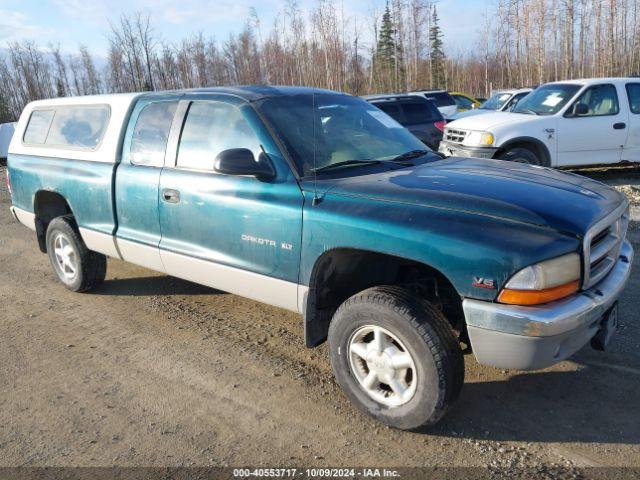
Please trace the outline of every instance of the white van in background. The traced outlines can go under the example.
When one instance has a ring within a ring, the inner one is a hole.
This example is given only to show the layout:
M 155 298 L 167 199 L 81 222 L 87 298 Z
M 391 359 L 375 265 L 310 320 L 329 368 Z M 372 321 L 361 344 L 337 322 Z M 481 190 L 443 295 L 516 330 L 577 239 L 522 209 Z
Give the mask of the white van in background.
M 439 150 L 446 155 L 500 159 L 545 166 L 560 167 L 640 162 L 640 78 L 595 78 L 554 82 L 542 85 L 522 99 L 511 112 L 497 112 L 463 118 L 447 124 Z
M 8 123 L 0 124 L 0 162 L 5 163 L 7 158 L 9 145 L 13 136 L 15 130 L 16 122 L 12 123 Z

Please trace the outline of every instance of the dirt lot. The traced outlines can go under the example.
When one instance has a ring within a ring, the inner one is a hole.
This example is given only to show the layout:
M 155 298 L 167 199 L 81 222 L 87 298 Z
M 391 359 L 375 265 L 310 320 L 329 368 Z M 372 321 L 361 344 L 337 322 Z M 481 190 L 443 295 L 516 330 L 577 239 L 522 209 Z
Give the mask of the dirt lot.
M 485 466 L 502 468 L 534 466 L 547 472 L 560 468 L 571 476 L 581 466 L 640 466 L 640 269 L 637 265 L 621 302 L 621 330 L 610 352 L 603 354 L 585 348 L 572 359 L 544 371 L 524 373 L 482 367 L 470 356 L 466 356 L 466 383 L 458 404 L 436 428 L 416 434 L 384 428 L 351 407 L 333 381 L 325 347 L 309 351 L 303 346 L 300 316 L 110 259 L 107 282 L 92 294 L 72 294 L 56 282 L 46 257 L 38 252 L 33 233 L 11 220 L 7 190 L 1 190 L 0 199 L 0 466 L 303 466 Z M 636 170 L 615 174 L 589 172 L 634 196 L 640 183 Z M 630 235 L 637 251 L 640 246 L 640 231 L 635 215 Z

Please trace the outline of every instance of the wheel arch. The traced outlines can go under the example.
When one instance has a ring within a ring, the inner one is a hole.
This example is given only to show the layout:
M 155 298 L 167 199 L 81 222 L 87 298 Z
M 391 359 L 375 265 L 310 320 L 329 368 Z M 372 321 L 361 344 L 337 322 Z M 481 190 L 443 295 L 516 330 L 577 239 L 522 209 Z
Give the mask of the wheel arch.
M 390 285 L 402 285 L 413 289 L 417 295 L 421 295 L 441 309 L 454 328 L 464 328 L 464 315 L 462 309 L 462 299 L 447 276 L 437 269 L 423 262 L 371 250 L 342 247 L 336 247 L 322 253 L 314 263 L 309 280 L 309 287 L 303 306 L 305 343 L 309 347 L 318 346 L 326 340 L 331 320 L 338 307 L 348 298 L 357 293 L 373 286 Z
M 35 193 L 33 203 L 35 218 L 36 233 L 39 247 L 42 253 L 46 253 L 47 249 L 46 244 L 46 233 L 49 223 L 55 218 L 66 215 L 73 215 L 73 211 L 69 203 L 65 197 L 56 191 L 46 190 L 40 190 Z
M 547 146 L 538 138 L 527 136 L 518 136 L 520 137 L 513 138 L 502 144 L 494 154 L 492 158 L 497 158 L 504 153 L 511 149 L 519 147 L 523 148 L 527 148 L 533 151 L 541 161 L 543 166 L 551 167 L 551 154 Z

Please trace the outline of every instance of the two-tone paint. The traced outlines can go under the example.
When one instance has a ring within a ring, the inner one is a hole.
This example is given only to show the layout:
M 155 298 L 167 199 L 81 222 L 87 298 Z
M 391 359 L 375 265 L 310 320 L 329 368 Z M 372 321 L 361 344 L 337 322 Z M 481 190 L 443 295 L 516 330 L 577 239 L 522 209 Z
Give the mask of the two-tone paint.
M 13 190 L 13 206 L 37 217 L 37 197 L 41 191 L 55 192 L 67 201 L 86 243 L 91 249 L 166 273 L 303 313 L 314 268 L 322 257 L 335 249 L 354 249 L 390 255 L 419 262 L 440 272 L 463 298 L 493 301 L 506 281 L 520 268 L 570 252 L 580 252 L 585 231 L 622 202 L 622 195 L 594 181 L 541 168 L 472 159 L 453 158 L 401 169 L 378 165 L 352 175 L 302 178 L 272 128 L 264 121 L 255 102 L 270 95 L 285 95 L 305 89 L 288 88 L 248 87 L 132 95 L 117 109 L 112 107 L 110 127 L 99 151 L 52 155 L 23 146 L 20 138 L 15 138 L 8 158 Z M 176 168 L 180 132 L 190 101 L 224 101 L 239 108 L 258 136 L 266 153 L 274 165 L 276 176 L 269 180 Z M 163 165 L 155 168 L 132 164 L 129 153 L 133 127 L 145 104 L 162 101 L 178 102 Z M 180 203 L 165 202 L 161 195 L 167 188 L 180 192 Z M 40 107 L 37 101 L 24 112 L 20 124 L 26 122 L 32 109 Z M 478 283 L 477 278 L 491 280 L 492 289 Z

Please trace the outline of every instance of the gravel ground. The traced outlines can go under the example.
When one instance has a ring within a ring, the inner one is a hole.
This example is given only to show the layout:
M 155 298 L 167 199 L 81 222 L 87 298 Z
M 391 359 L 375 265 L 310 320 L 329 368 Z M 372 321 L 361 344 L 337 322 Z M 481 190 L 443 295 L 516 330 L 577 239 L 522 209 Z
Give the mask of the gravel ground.
M 8 212 L 9 200 L 3 180 L 0 192 L 0 466 L 372 466 L 486 467 L 507 477 L 522 468 L 546 478 L 573 478 L 585 474 L 579 467 L 640 466 L 640 310 L 640 270 L 637 266 L 620 303 L 621 331 L 607 354 L 585 349 L 570 360 L 543 371 L 525 373 L 478 366 L 472 356 L 466 356 L 466 383 L 459 402 L 438 426 L 421 432 L 402 432 L 383 427 L 353 409 L 333 381 L 325 347 L 309 350 L 303 347 L 301 318 L 290 313 L 110 259 L 106 284 L 91 294 L 72 294 L 55 282 L 46 257 L 39 252 L 31 232 L 14 222 Z M 626 179 L 606 173 L 604 180 L 627 193 L 638 206 L 638 173 L 629 172 Z M 630 237 L 637 250 L 640 243 L 638 223 L 632 221 Z
M 572 172 L 581 174 L 608 184 L 625 194 L 628 198 L 632 206 L 636 207 L 640 207 L 640 167 L 636 166 L 628 166 L 616 168 L 593 168 L 577 169 Z

